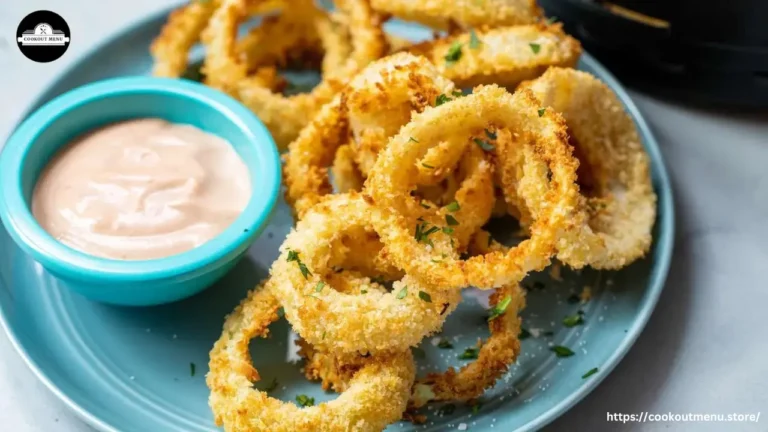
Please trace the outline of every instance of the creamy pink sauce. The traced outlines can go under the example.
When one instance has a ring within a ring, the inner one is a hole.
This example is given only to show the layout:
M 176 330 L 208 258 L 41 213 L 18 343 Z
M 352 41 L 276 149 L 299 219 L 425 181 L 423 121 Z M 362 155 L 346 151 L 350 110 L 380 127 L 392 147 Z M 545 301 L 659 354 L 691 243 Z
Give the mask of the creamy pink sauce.
M 112 124 L 84 135 L 62 149 L 45 168 L 38 181 L 33 195 L 32 210 L 36 219 L 45 230 L 61 242 L 91 255 L 115 259 L 134 260 L 161 258 L 193 249 L 218 235 L 236 219 L 247 205 L 251 195 L 250 175 L 248 169 L 230 144 L 223 139 L 188 125 L 173 124 L 159 119 L 141 119 Z

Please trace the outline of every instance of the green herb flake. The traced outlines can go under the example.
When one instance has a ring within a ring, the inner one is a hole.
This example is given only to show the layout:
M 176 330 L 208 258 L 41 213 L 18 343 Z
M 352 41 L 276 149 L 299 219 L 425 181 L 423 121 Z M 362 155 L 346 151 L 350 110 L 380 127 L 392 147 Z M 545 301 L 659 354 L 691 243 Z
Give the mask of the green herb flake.
M 447 224 L 450 226 L 455 226 L 459 224 L 459 223 L 452 215 L 448 214 L 449 215 L 445 215 L 445 219 Z
M 538 115 L 539 117 L 543 117 L 546 111 L 546 108 L 541 108 L 539 109 L 538 110 Z
M 471 406 L 471 410 L 473 415 L 477 415 L 482 406 L 482 404 L 478 402 Z
M 494 150 L 495 147 L 493 145 L 486 141 L 478 138 L 473 139 L 473 140 L 482 150 L 486 151 L 490 151 Z
M 447 404 L 443 406 L 437 411 L 439 415 L 451 415 L 455 412 L 456 406 L 453 404 Z
M 436 107 L 451 101 L 452 99 L 448 97 L 448 96 L 444 94 L 439 94 L 436 99 L 435 104 Z
M 456 98 L 463 97 L 464 95 L 464 93 L 462 91 L 458 90 L 453 90 L 451 94 Z
M 290 250 L 288 251 L 287 260 L 289 262 L 297 262 L 298 267 L 302 274 L 305 279 L 308 279 L 312 274 L 308 269 L 304 263 L 300 260 L 298 251 Z
M 324 331 L 321 337 L 322 340 L 324 340 L 326 336 L 326 331 Z
M 497 134 L 487 129 L 484 130 L 487 137 L 492 140 L 496 140 L 497 138 Z
M 427 302 L 427 303 L 431 303 L 432 301 L 430 294 L 427 294 L 429 293 L 423 291 L 419 291 L 418 295 L 421 300 Z
M 196 373 L 196 364 L 192 362 L 191 361 L 189 366 L 190 368 L 190 376 L 192 376 L 194 377 Z
M 412 142 L 410 141 L 417 143 L 418 143 L 420 142 L 416 139 L 412 137 L 409 137 L 409 142 Z
M 460 210 L 460 206 L 458 202 L 456 201 L 454 201 L 452 202 L 446 206 L 446 210 L 447 210 L 450 212 L 454 212 Z
M 266 387 L 265 386 L 264 392 L 269 393 L 277 389 L 278 385 L 278 382 L 276 378 L 273 378 L 273 379 L 270 384 Z
M 456 40 L 449 48 L 444 58 L 446 62 L 446 65 L 450 66 L 461 59 L 462 53 L 462 43 Z
M 425 168 L 430 169 L 434 169 L 435 167 L 426 163 L 421 163 L 421 165 Z
M 430 209 L 431 207 L 427 204 L 425 202 L 421 201 L 420 204 L 421 207 L 426 209 Z
M 523 328 L 522 327 L 518 336 L 518 339 L 521 340 L 529 338 L 531 335 L 531 334 L 527 329 Z
M 598 372 L 598 368 L 596 367 L 595 367 L 586 372 L 583 376 L 582 374 L 582 379 L 585 379 L 593 375 Z
M 325 285 L 325 282 L 321 281 L 319 281 L 315 287 L 315 292 L 317 293 L 321 292 Z
M 511 302 L 511 296 L 506 296 L 491 309 L 491 313 L 487 321 L 491 321 L 503 315 Z
M 438 348 L 443 349 L 451 349 L 453 348 L 453 344 L 447 339 L 443 338 L 438 342 Z
M 406 285 L 397 293 L 396 298 L 397 299 L 399 300 L 405 298 L 405 297 L 407 294 L 407 285 Z
M 448 235 L 452 235 L 454 233 L 454 229 L 450 227 L 443 227 L 442 230 L 442 232 Z
M 367 289 L 361 289 L 361 294 L 366 294 L 368 293 Z
M 558 345 L 551 347 L 550 350 L 551 351 L 555 353 L 557 357 L 562 358 L 573 356 L 575 354 L 572 350 L 567 347 Z
M 470 49 L 477 49 L 481 46 L 481 42 L 476 33 L 474 29 L 470 29 L 470 38 L 469 45 Z
M 295 397 L 295 399 L 299 406 L 303 407 L 307 407 L 314 406 L 316 400 L 312 397 L 308 397 L 307 395 L 301 394 Z
M 563 318 L 563 325 L 569 328 L 574 327 L 580 325 L 584 323 L 583 317 L 582 315 L 577 313 L 573 315 L 567 316 Z
M 549 26 L 550 25 L 558 21 L 558 17 L 556 16 L 552 16 L 548 18 L 547 17 L 546 22 Z
M 540 44 L 536 43 L 529 43 L 529 45 L 531 49 L 534 54 L 538 54 L 540 52 L 541 46 Z
M 477 348 L 467 348 L 463 353 L 458 356 L 459 359 L 464 360 L 468 360 L 477 359 L 479 354 L 479 349 Z

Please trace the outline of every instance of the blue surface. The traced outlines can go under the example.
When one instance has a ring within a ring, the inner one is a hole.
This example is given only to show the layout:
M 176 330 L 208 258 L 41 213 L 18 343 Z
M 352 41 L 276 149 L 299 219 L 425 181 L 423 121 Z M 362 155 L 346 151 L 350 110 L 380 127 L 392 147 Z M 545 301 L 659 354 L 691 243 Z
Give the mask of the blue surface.
M 235 100 L 220 92 L 190 81 L 143 77 L 109 79 L 76 88 L 47 103 L 27 118 L 11 136 L 0 156 L 0 218 L 14 240 L 50 273 L 56 275 L 66 286 L 91 299 L 121 305 L 155 305 L 183 299 L 197 293 L 223 276 L 244 253 L 265 226 L 276 203 L 281 183 L 280 159 L 273 140 L 262 122 Z M 123 261 L 100 258 L 80 252 L 57 241 L 39 226 L 30 211 L 32 193 L 39 174 L 58 149 L 82 134 L 107 124 L 135 118 L 161 118 L 174 123 L 189 124 L 219 136 L 231 143 L 250 171 L 252 188 L 255 192 L 241 215 L 220 235 L 193 250 L 161 259 L 141 261 Z
M 291 224 L 289 208 L 281 201 L 276 208 L 272 221 L 232 272 L 208 290 L 183 302 L 151 308 L 122 308 L 91 302 L 66 290 L 0 232 L 0 308 L 3 324 L 17 349 L 45 384 L 89 423 L 104 431 L 215 431 L 207 404 L 208 391 L 204 381 L 209 350 L 219 334 L 224 317 L 254 284 L 264 276 Z M 652 251 L 647 258 L 619 272 L 563 272 L 563 281 L 550 280 L 547 272 L 530 277 L 544 283 L 546 288 L 529 292 L 523 325 L 537 335 L 522 341 L 523 353 L 507 375 L 483 398 L 483 408 L 476 414 L 461 406 L 450 416 L 435 416 L 436 409 L 427 412 L 427 426 L 394 425 L 390 430 L 445 430 L 466 422 L 470 430 L 535 430 L 541 428 L 586 395 L 616 366 L 645 326 L 663 287 L 671 258 L 674 220 L 669 180 L 656 143 L 642 117 L 617 81 L 587 54 L 579 67 L 596 75 L 613 88 L 636 121 L 652 161 L 652 176 L 660 204 Z M 146 48 L 165 20 L 165 11 L 127 30 L 93 50 L 70 69 L 40 98 L 38 105 L 67 90 L 90 81 L 119 75 L 148 73 L 152 62 Z M 272 338 L 252 342 L 253 361 L 267 384 L 275 377 L 279 383 L 275 396 L 286 401 L 303 392 L 321 401 L 336 397 L 321 390 L 317 384 L 305 382 L 298 365 L 286 362 L 292 350 L 288 325 L 282 320 L 270 327 Z M 419 360 L 419 374 L 461 363 L 455 357 L 487 333 L 481 293 L 466 291 L 467 301 L 448 319 L 443 335 L 452 339 L 454 350 L 439 350 L 427 339 L 422 345 L 424 355 Z M 585 284 L 593 287 L 593 299 L 585 305 L 572 305 L 565 300 L 573 293 L 578 293 Z M 395 23 L 389 30 L 411 38 L 429 37 L 429 31 Z M 586 325 L 566 329 L 560 323 L 563 316 L 575 313 L 579 308 L 585 312 Z M 561 360 L 548 351 L 550 344 L 569 345 L 577 354 Z M 584 380 L 581 375 L 597 366 L 600 372 Z M 190 363 L 196 364 L 196 375 L 190 374 Z

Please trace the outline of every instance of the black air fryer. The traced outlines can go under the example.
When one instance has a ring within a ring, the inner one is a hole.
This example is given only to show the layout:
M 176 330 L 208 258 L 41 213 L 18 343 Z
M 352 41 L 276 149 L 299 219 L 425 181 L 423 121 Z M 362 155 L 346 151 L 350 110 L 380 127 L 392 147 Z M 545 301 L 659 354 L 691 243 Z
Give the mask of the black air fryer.
M 632 0 L 538 0 L 549 17 L 553 16 L 564 23 L 567 31 L 581 41 L 585 49 L 594 55 L 624 82 L 635 87 L 671 97 L 681 97 L 723 104 L 768 108 L 768 0 L 660 0 L 654 1 Z

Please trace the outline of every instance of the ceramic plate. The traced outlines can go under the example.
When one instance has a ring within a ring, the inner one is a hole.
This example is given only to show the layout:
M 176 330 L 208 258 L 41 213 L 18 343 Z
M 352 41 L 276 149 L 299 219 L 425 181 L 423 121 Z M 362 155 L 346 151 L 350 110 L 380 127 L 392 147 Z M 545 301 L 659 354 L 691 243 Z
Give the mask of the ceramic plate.
M 224 317 L 266 273 L 292 223 L 288 207 L 280 202 L 272 222 L 239 265 L 219 283 L 196 297 L 171 305 L 148 308 L 122 308 L 93 303 L 62 289 L 40 266 L 25 256 L 11 241 L 4 230 L 0 230 L 0 309 L 3 325 L 13 343 L 37 376 L 88 423 L 103 431 L 216 431 L 207 403 L 208 391 L 204 382 L 209 351 L 220 332 Z M 434 431 L 459 427 L 463 422 L 469 430 L 533 430 L 544 426 L 581 399 L 611 371 L 634 342 L 647 321 L 663 287 L 671 256 L 674 221 L 670 185 L 656 142 L 638 110 L 616 80 L 591 57 L 585 53 L 579 67 L 594 74 L 614 89 L 636 121 L 653 163 L 653 180 L 659 199 L 659 210 L 654 232 L 655 243 L 648 257 L 619 272 L 563 271 L 561 281 L 554 280 L 548 272 L 531 276 L 526 282 L 530 290 L 523 323 L 530 336 L 523 340 L 523 353 L 507 375 L 481 399 L 482 407 L 475 412 L 459 404 L 451 415 L 438 413 L 438 406 L 423 410 L 428 422 L 418 430 Z M 152 64 L 147 48 L 165 21 L 166 11 L 130 27 L 88 53 L 54 81 L 53 85 L 36 101 L 38 105 L 67 90 L 103 78 L 148 73 Z M 253 360 L 267 383 L 277 380 L 276 397 L 292 401 L 299 393 L 314 396 L 318 402 L 336 397 L 303 378 L 293 350 L 293 336 L 284 320 L 273 325 L 271 339 L 252 342 Z M 448 319 L 442 335 L 452 342 L 454 349 L 439 349 L 431 337 L 416 352 L 421 373 L 464 363 L 456 357 L 486 334 L 486 297 L 467 290 L 465 303 Z M 388 30 L 419 40 L 430 35 L 428 30 L 396 22 Z M 580 311 L 584 313 L 585 325 L 565 329 L 562 318 Z M 593 290 L 592 300 L 582 306 L 569 300 L 587 285 Z M 551 345 L 568 346 L 576 355 L 559 359 L 550 350 Z M 406 431 L 415 429 L 410 423 L 397 423 L 389 429 Z M 581 377 L 595 367 L 599 372 L 586 378 Z

